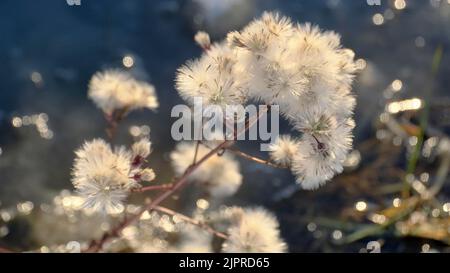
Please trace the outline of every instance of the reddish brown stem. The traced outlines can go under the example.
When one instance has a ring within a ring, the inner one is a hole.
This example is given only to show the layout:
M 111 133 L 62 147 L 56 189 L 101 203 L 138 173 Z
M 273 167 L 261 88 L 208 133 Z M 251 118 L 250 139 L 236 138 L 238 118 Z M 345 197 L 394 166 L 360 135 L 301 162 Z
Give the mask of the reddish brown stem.
M 128 107 L 124 107 L 124 108 L 117 110 L 110 114 L 105 114 L 105 118 L 108 123 L 108 127 L 106 130 L 108 136 L 110 140 L 113 140 L 114 138 L 119 124 L 127 114 L 128 112 Z
M 267 160 L 256 157 L 248 154 L 236 149 L 229 147 L 227 150 L 241 157 L 254 162 L 276 168 L 285 169 L 289 167 L 281 165 L 280 165 L 270 161 L 271 160 Z
M 200 141 L 197 141 L 196 144 L 194 156 L 193 163 L 191 164 L 195 164 L 197 159 L 199 149 L 200 143 Z
M 166 184 L 158 185 L 154 185 L 138 188 L 133 190 L 133 192 L 137 192 L 139 193 L 156 190 L 163 190 L 170 189 L 174 186 L 173 185 L 172 183 L 168 183 Z

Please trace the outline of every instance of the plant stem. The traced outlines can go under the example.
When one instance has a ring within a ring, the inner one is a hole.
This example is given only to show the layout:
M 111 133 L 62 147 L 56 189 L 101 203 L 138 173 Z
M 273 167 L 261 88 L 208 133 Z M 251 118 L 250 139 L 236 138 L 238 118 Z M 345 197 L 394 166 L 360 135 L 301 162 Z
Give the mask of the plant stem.
M 197 141 L 196 144 L 194 156 L 192 165 L 193 164 L 195 164 L 197 159 L 199 149 L 200 143 L 200 141 Z
M 170 189 L 174 186 L 173 185 L 172 183 L 168 183 L 166 184 L 158 185 L 154 185 L 138 188 L 134 190 L 133 191 L 133 192 L 137 192 L 139 193 L 156 190 L 161 190 Z
M 186 222 L 199 227 L 216 236 L 223 239 L 227 239 L 228 237 L 227 235 L 218 231 L 217 231 L 210 226 L 200 221 L 187 216 L 167 208 L 159 206 L 155 206 L 153 209 L 160 212 L 173 216 L 175 216 Z
M 119 124 L 128 113 L 129 107 L 124 107 L 124 108 L 117 110 L 110 114 L 105 114 L 105 118 L 108 123 L 109 127 L 105 130 L 111 142 L 114 138 Z
M 283 169 L 287 169 L 288 167 L 274 163 L 269 160 L 265 160 L 248 154 L 241 151 L 233 148 L 234 147 L 228 147 L 227 150 L 241 157 L 246 159 L 257 163 L 266 165 L 271 167 Z
M 411 184 L 407 181 L 406 176 L 413 174 L 415 172 L 420 155 L 422 147 L 424 141 L 425 131 L 427 128 L 429 112 L 429 103 L 433 86 L 434 80 L 437 74 L 443 54 L 442 46 L 439 46 L 435 51 L 432 62 L 431 73 L 431 77 L 432 75 L 430 86 L 425 93 L 423 101 L 424 105 L 420 118 L 420 130 L 419 134 L 417 138 L 418 140 L 413 152 L 408 162 L 407 167 L 407 174 L 404 179 L 403 183 L 402 196 L 404 199 L 409 197 L 411 192 Z

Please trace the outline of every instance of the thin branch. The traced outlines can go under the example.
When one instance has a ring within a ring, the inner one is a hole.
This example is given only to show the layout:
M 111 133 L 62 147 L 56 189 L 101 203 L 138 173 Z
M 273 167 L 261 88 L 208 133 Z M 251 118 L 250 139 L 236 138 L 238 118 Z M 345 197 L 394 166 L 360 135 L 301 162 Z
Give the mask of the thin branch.
M 197 141 L 196 144 L 194 156 L 192 165 L 193 164 L 195 164 L 197 159 L 199 149 L 200 143 L 200 141 Z
M 192 165 L 196 163 L 199 150 L 200 142 L 202 141 L 198 140 L 197 139 L 196 144 L 194 156 Z M 201 134 L 203 130 L 202 126 L 201 128 L 200 126 L 198 129 L 198 134 Z M 195 140 L 195 136 L 194 134 L 194 138 Z
M 166 184 L 158 185 L 154 185 L 138 188 L 131 191 L 139 193 L 156 190 L 163 190 L 170 189 L 174 186 L 173 185 L 172 183 L 168 183 Z
M 114 138 L 119 124 L 124 118 L 128 113 L 128 107 L 124 107 L 124 108 L 117 110 L 110 114 L 105 114 L 105 118 L 108 123 L 108 127 L 106 130 L 106 132 L 110 140 L 113 140 Z
M 278 164 L 277 164 L 269 160 L 265 160 L 248 154 L 232 147 L 228 147 L 227 150 L 241 157 L 246 159 L 257 163 L 266 165 L 271 167 L 283 169 L 287 169 L 289 167 Z
M 192 218 L 172 210 L 164 207 L 158 206 L 154 206 L 154 210 L 173 216 L 175 216 L 186 222 L 199 227 L 216 236 L 220 238 L 227 239 L 228 237 L 227 235 L 221 232 L 217 231 L 210 226 L 201 221 Z

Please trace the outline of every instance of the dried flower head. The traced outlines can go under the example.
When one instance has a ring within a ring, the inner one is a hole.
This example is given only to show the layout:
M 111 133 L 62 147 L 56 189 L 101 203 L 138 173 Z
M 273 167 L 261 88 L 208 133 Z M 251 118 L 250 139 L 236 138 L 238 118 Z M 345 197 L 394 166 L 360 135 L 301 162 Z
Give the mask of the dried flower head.
M 205 162 L 189 176 L 190 181 L 194 181 L 204 187 L 206 191 L 214 197 L 224 197 L 232 195 L 237 191 L 242 182 L 242 176 L 239 169 L 239 164 L 230 154 L 225 154 L 223 155 L 214 155 Z M 196 147 L 195 143 L 180 143 L 171 154 L 172 165 L 177 175 L 181 175 L 192 164 L 195 154 Z M 197 152 L 197 158 L 201 158 L 207 154 L 210 150 L 206 146 L 200 145 Z
M 209 34 L 203 31 L 198 31 L 194 37 L 194 39 L 199 46 L 205 50 L 207 50 L 210 48 L 211 44 L 210 38 Z
M 142 158 L 146 158 L 150 155 L 151 151 L 151 143 L 148 138 L 143 138 L 133 144 L 132 146 L 132 150 L 133 156 Z
M 228 34 L 227 40 L 229 45 L 232 47 L 237 47 L 245 49 L 259 55 L 263 55 L 270 46 L 273 43 L 291 36 L 293 31 L 293 27 L 290 21 L 287 17 L 283 17 L 276 13 L 271 13 L 265 12 L 261 18 L 253 21 L 240 32 L 235 31 Z
M 129 111 L 141 108 L 155 109 L 159 106 L 154 87 L 147 83 L 134 79 L 129 73 L 117 70 L 107 70 L 105 71 L 96 73 L 92 78 L 89 84 L 88 96 L 93 100 L 95 104 L 107 114 L 111 114 L 117 110 L 125 110 Z
M 147 168 L 145 169 L 144 169 L 139 173 L 139 177 L 141 181 L 145 181 L 148 182 L 153 181 L 156 177 L 156 175 L 153 169 Z
M 235 66 L 236 58 L 231 50 L 223 44 L 215 44 L 206 52 L 205 52 L 199 60 L 191 61 L 179 69 L 176 80 L 176 88 L 181 96 L 190 103 L 193 104 L 194 98 L 202 98 L 205 105 L 217 105 L 221 106 L 241 104 L 245 102 L 246 98 L 245 91 L 246 93 L 245 78 L 239 72 Z
M 113 150 L 110 145 L 101 139 L 97 139 L 85 143 L 81 148 L 77 150 L 72 175 L 72 183 L 79 194 L 84 200 L 84 206 L 108 213 L 114 213 L 123 210 L 123 202 L 126 198 L 130 190 L 140 186 L 139 181 L 151 181 L 155 176 L 153 170 L 149 169 L 141 169 L 142 161 L 146 158 L 135 155 L 130 151 L 123 147 L 119 147 Z
M 202 55 L 200 59 L 189 63 L 180 69 L 177 78 L 177 90 L 184 99 L 191 103 L 195 97 L 202 97 L 207 104 L 226 105 L 242 104 L 250 100 L 257 100 L 267 105 L 279 104 L 281 113 L 288 119 L 302 136 L 298 143 L 285 137 L 272 146 L 271 157 L 277 163 L 290 166 L 304 188 L 313 189 L 329 180 L 336 174 L 341 172 L 343 159 L 351 148 L 352 130 L 355 125 L 350 125 L 356 100 L 351 93 L 351 87 L 357 68 L 352 50 L 342 47 L 340 37 L 336 32 L 324 31 L 310 23 L 294 25 L 291 20 L 276 13 L 265 12 L 260 18 L 256 19 L 240 31 L 234 31 L 228 34 L 227 41 L 216 44 Z
M 252 209 L 241 209 L 238 218 L 234 213 L 233 218 L 234 221 L 228 229 L 228 239 L 223 243 L 222 250 L 223 252 L 232 253 L 276 253 L 285 252 L 287 247 L 284 241 L 280 237 L 279 224 L 275 217 L 269 212 L 262 208 L 256 208 Z
M 269 147 L 269 151 L 271 159 L 275 162 L 281 165 L 286 166 L 290 166 L 293 158 L 296 153 L 297 155 L 298 149 L 298 141 L 293 139 L 292 139 L 290 135 L 283 135 L 276 139 L 275 143 L 271 144 Z
M 315 189 L 322 185 L 336 174 L 343 172 L 343 164 L 352 145 L 352 137 L 351 133 L 353 122 L 350 120 L 344 123 L 334 124 L 334 127 L 327 128 L 324 133 L 304 133 L 298 145 L 298 151 L 293 158 L 291 166 L 292 171 L 297 177 L 297 181 L 305 189 Z

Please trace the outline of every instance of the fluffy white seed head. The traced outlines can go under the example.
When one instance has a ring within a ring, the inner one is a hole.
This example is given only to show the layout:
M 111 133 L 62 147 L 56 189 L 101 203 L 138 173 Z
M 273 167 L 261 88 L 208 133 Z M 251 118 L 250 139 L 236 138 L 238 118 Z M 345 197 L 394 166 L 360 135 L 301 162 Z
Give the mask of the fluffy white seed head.
M 154 87 L 147 83 L 134 79 L 129 73 L 117 70 L 107 70 L 105 71 L 96 73 L 92 78 L 89 84 L 89 89 L 88 94 L 89 98 L 93 100 L 95 104 L 107 114 L 110 114 L 116 110 L 121 110 L 126 109 L 128 111 L 141 108 L 155 109 L 159 106 Z
M 298 141 L 293 139 L 292 139 L 290 135 L 281 135 L 274 143 L 269 146 L 269 151 L 271 159 L 275 162 L 281 165 L 286 166 L 290 166 L 294 156 L 298 151 Z
M 303 136 L 297 144 L 285 138 L 272 146 L 271 157 L 277 163 L 290 166 L 304 188 L 316 188 L 342 171 L 342 161 L 351 147 L 353 125 L 349 125 L 356 101 L 351 92 L 351 87 L 357 68 L 354 59 L 355 55 L 353 51 L 342 46 L 340 35 L 332 31 L 325 31 L 309 23 L 295 25 L 287 18 L 274 13 L 265 13 L 240 31 L 228 33 L 226 41 L 215 45 L 199 59 L 181 68 L 177 77 L 177 88 L 181 96 L 190 102 L 196 97 L 202 97 L 206 103 L 219 105 L 243 103 L 249 100 L 255 100 L 268 105 L 279 105 L 281 112 Z
M 110 145 L 101 139 L 96 139 L 84 143 L 82 147 L 75 152 L 76 156 L 72 173 L 72 183 L 80 196 L 84 201 L 84 206 L 107 213 L 114 213 L 123 209 L 123 202 L 133 188 L 140 187 L 139 182 L 153 180 L 155 176 L 153 170 L 149 168 L 142 170 L 140 165 L 135 164 L 135 157 L 132 152 L 123 147 L 118 147 L 113 150 Z
M 264 55 L 272 43 L 273 43 L 286 38 L 292 35 L 293 29 L 292 23 L 290 22 L 289 18 L 280 16 L 279 14 L 265 12 L 260 19 L 257 19 L 253 21 L 240 32 L 235 31 L 228 34 L 227 40 L 229 45 L 232 47 L 236 47 L 247 50 L 257 55 Z
M 194 37 L 194 39 L 199 46 L 205 50 L 209 49 L 211 45 L 210 37 L 209 34 L 203 31 L 198 31 Z
M 335 127 L 327 128 L 325 133 L 304 133 L 299 143 L 297 154 L 293 158 L 291 168 L 293 172 L 297 177 L 297 182 L 305 189 L 316 189 L 332 178 L 336 174 L 343 172 L 343 164 L 347 155 L 351 148 L 352 144 L 352 137 L 351 132 L 354 123 L 351 119 L 344 123 L 335 124 Z
M 326 108 L 335 115 L 344 118 L 352 114 L 354 99 L 350 94 L 351 86 L 356 70 L 353 50 L 342 48 L 339 35 L 330 31 L 323 31 L 317 27 L 310 24 L 296 25 L 292 24 L 290 20 L 275 13 L 265 13 L 260 18 L 253 21 L 241 31 L 234 31 L 228 34 L 227 44 L 222 42 L 206 53 L 198 60 L 189 63 L 180 69 L 177 78 L 177 88 L 181 96 L 189 101 L 196 96 L 203 97 L 209 104 L 234 104 L 244 101 L 249 98 L 256 98 L 267 104 L 278 104 L 282 113 L 288 116 L 312 105 L 318 105 Z M 217 67 L 226 67 L 230 69 L 218 69 Z M 219 63 L 229 64 L 224 66 Z
M 86 142 L 81 149 L 76 151 L 77 158 L 75 160 L 72 182 L 77 191 L 84 199 L 84 205 L 104 212 L 113 212 L 123 207 L 122 202 L 127 196 L 127 189 L 135 182 L 126 177 L 131 168 L 130 163 L 132 156 L 123 154 L 120 156 L 116 155 L 108 144 L 102 140 L 97 139 L 90 142 Z
M 151 151 L 151 143 L 148 138 L 143 138 L 133 144 L 132 146 L 132 150 L 133 156 L 138 156 L 142 158 L 146 158 L 150 155 Z
M 189 176 L 190 180 L 195 182 L 202 186 L 212 197 L 226 197 L 234 194 L 240 186 L 242 182 L 242 176 L 239 169 L 239 164 L 230 154 L 225 154 L 221 156 L 217 155 L 211 157 Z M 195 155 L 196 143 L 179 143 L 176 148 L 170 155 L 172 165 L 177 175 L 181 175 L 192 163 Z M 210 150 L 210 149 L 200 144 L 197 154 L 197 159 L 199 159 L 206 155 Z
M 149 182 L 154 180 L 156 177 L 156 175 L 153 169 L 147 168 L 143 170 L 142 170 L 139 175 L 140 175 L 140 179 L 143 181 Z
M 214 44 L 208 51 L 204 53 L 200 59 L 189 62 L 178 70 L 176 81 L 176 88 L 181 96 L 190 103 L 193 104 L 194 98 L 202 98 L 205 105 L 217 105 L 221 106 L 241 104 L 245 102 L 246 98 L 246 84 L 244 75 L 239 75 L 238 71 L 235 65 L 236 61 L 236 57 L 232 50 L 231 50 L 223 44 Z
M 328 135 L 332 133 L 337 127 L 337 118 L 329 113 L 329 111 L 320 108 L 316 106 L 317 107 L 311 107 L 300 112 L 297 112 L 297 116 L 291 116 L 290 119 L 294 125 L 294 128 L 300 132 L 305 133 L 312 135 Z
M 284 252 L 288 249 L 285 243 L 280 237 L 279 224 L 275 217 L 269 212 L 262 208 L 255 208 L 253 209 L 241 209 L 239 215 L 233 215 L 233 220 L 227 232 L 229 236 L 222 245 L 222 251 L 228 253 L 279 253 Z

